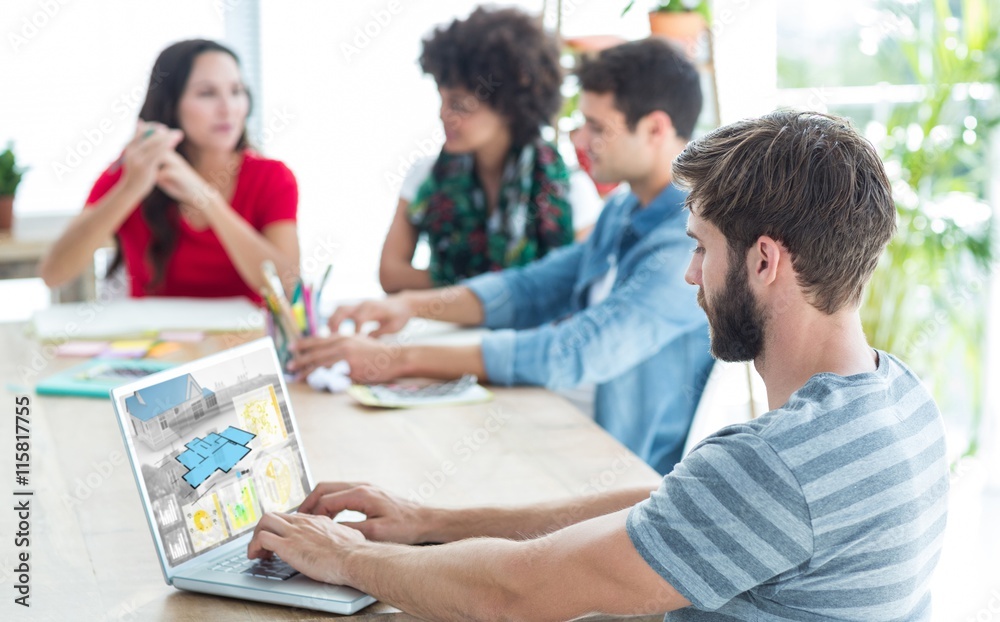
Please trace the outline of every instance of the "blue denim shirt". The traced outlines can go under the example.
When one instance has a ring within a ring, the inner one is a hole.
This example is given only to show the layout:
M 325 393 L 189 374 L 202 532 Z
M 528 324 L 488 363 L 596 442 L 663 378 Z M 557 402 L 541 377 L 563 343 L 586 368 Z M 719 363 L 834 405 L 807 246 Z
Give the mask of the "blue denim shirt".
M 645 209 L 638 209 L 638 200 L 632 192 L 618 195 L 608 201 L 588 241 L 559 249 L 530 265 L 475 277 L 463 282 L 484 304 L 485 326 L 496 329 L 483 338 L 482 355 L 489 380 L 498 385 L 529 384 L 558 389 L 596 382 L 595 412 L 597 422 L 660 473 L 668 473 L 679 460 L 690 424 L 712 365 L 706 317 L 696 301 L 696 289 L 683 279 L 695 244 L 686 234 L 685 193 L 670 184 Z M 618 270 L 609 295 L 600 303 L 588 308 L 588 291 L 615 266 Z M 630 227 L 631 232 L 624 251 L 621 241 Z

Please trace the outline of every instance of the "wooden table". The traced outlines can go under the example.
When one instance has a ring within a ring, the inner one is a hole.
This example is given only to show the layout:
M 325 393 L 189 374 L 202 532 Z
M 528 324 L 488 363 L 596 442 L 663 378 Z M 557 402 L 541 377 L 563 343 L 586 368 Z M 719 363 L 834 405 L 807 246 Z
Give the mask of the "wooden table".
M 38 276 L 38 266 L 52 244 L 58 238 L 73 215 L 44 215 L 15 218 L 13 230 L 0 232 L 0 279 L 15 279 L 34 278 Z M 75 302 L 95 299 L 95 275 L 92 261 L 90 267 L 79 277 L 62 287 L 52 291 L 53 302 Z
M 369 481 L 408 497 L 414 495 L 433 505 L 521 504 L 560 497 L 583 496 L 611 488 L 657 484 L 660 476 L 560 397 L 537 388 L 496 389 L 496 401 L 480 405 L 406 411 L 365 410 L 342 395 L 319 394 L 300 384 L 290 388 L 290 397 L 312 473 L 317 480 Z M 32 456 L 31 610 L 14 605 L 12 584 L 14 512 L 0 511 L 0 620 L 300 620 L 335 617 L 329 614 L 176 591 L 164 583 L 110 402 L 96 399 L 42 398 L 31 395 Z M 13 498 L 13 432 L 14 398 L 29 381 L 17 368 L 46 353 L 24 334 L 24 325 L 0 325 L 0 373 L 5 385 L 0 393 L 0 412 L 5 420 L 0 461 L 6 507 Z M 360 620 L 414 619 L 380 602 L 354 616 Z M 188 348 L 185 358 L 208 354 L 221 347 L 222 337 L 214 337 Z M 76 362 L 53 358 L 41 376 Z M 448 460 L 456 466 L 448 476 L 442 472 Z

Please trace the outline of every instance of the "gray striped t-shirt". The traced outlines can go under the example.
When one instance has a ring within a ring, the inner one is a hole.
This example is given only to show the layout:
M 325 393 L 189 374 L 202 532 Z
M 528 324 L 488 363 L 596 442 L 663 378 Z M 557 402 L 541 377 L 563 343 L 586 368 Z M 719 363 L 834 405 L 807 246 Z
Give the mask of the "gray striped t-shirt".
M 845 377 L 827 373 L 814 375 L 784 406 L 746 424 L 728 426 L 702 442 L 664 479 L 660 488 L 628 514 L 627 529 L 635 548 L 658 573 L 694 605 L 666 615 L 668 621 L 709 620 L 927 620 L 930 616 L 930 579 L 940 554 L 947 512 L 948 474 L 943 426 L 937 406 L 915 375 L 896 358 L 880 351 L 877 371 Z

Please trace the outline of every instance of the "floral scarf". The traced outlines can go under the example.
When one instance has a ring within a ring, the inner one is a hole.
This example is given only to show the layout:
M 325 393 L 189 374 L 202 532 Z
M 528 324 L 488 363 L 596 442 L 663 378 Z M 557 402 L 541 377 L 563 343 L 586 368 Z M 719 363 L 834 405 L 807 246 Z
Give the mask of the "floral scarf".
M 552 249 L 572 243 L 574 238 L 571 209 L 568 202 L 569 172 L 555 148 L 542 140 L 537 141 L 509 154 L 503 169 L 499 200 L 493 214 L 487 214 L 487 201 L 474 171 L 474 157 L 470 154 L 440 154 L 429 177 L 423 182 L 408 210 L 409 219 L 419 232 L 427 236 L 431 247 L 430 277 L 434 285 L 447 285 L 483 273 L 527 264 L 542 257 Z

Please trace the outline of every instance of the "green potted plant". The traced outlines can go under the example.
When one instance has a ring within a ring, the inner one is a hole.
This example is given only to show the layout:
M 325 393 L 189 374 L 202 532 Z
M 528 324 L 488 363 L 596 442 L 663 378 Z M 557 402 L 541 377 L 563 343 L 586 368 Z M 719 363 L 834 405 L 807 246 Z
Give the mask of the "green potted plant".
M 869 131 L 890 173 L 898 214 L 898 233 L 888 247 L 867 289 L 860 311 L 870 345 L 900 355 L 927 381 L 949 425 L 949 445 L 964 455 L 974 455 L 979 447 L 986 382 L 988 285 L 997 258 L 988 190 L 992 178 L 987 163 L 1000 117 L 996 95 L 971 97 L 960 94 L 986 84 L 1000 85 L 1000 20 L 987 9 L 992 0 L 966 0 L 957 14 L 948 2 L 924 0 L 909 7 L 904 17 L 913 21 L 912 34 L 896 33 L 878 52 L 887 63 L 904 58 L 914 81 L 927 92 L 920 102 L 896 104 L 883 129 Z
M 16 190 L 26 169 L 17 166 L 12 141 L 0 155 L 0 231 L 7 231 L 12 228 L 13 220 L 13 203 Z
M 650 26 L 651 34 L 661 36 L 688 44 L 696 40 L 707 28 L 710 21 L 710 8 L 708 0 L 669 0 L 657 2 L 649 13 Z M 633 7 L 635 0 L 630 0 L 623 11 L 623 15 Z

